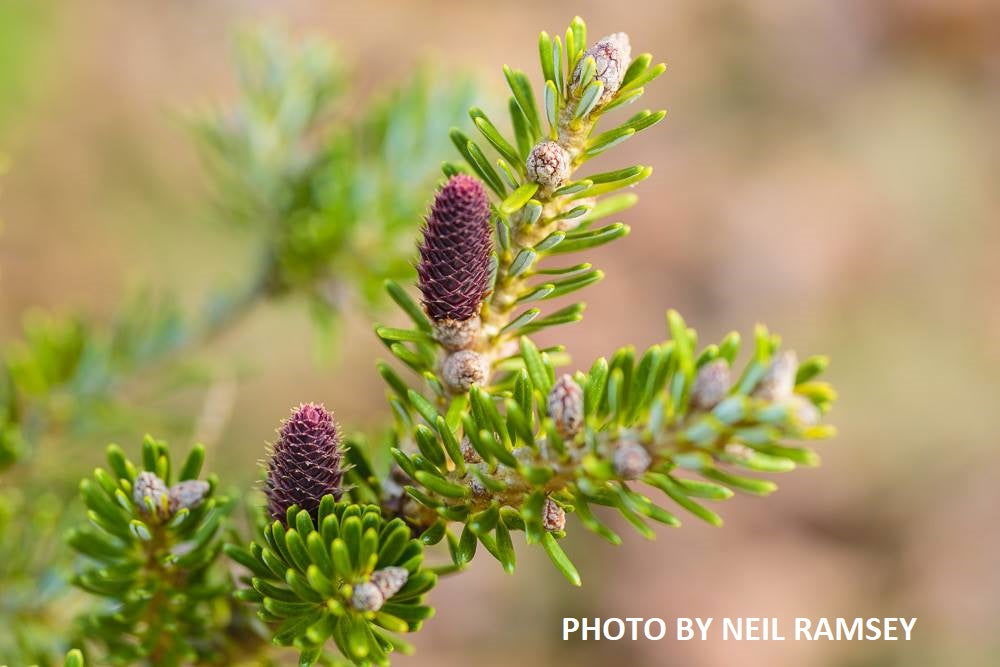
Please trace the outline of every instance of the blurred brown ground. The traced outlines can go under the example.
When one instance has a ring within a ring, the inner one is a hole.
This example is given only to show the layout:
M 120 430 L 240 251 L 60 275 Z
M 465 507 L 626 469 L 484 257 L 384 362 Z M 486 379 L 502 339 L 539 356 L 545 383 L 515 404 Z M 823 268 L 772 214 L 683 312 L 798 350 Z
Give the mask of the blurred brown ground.
M 652 544 L 631 533 L 617 550 L 583 533 L 570 538 L 586 584 L 580 591 L 564 585 L 539 552 L 522 550 L 519 573 L 509 581 L 487 557 L 434 592 L 438 615 L 415 639 L 420 651 L 401 665 L 773 665 L 1000 665 L 1000 559 L 997 427 L 990 421 L 997 401 L 1000 327 L 1000 5 L 987 0 L 575 2 L 536 3 L 251 1 L 145 2 L 49 2 L 31 84 L 12 101 L 1 138 L 9 163 L 0 201 L 0 336 L 12 336 L 21 313 L 30 305 L 108 315 L 121 292 L 138 283 L 177 287 L 190 300 L 207 284 L 238 277 L 240 250 L 223 226 L 208 224 L 203 174 L 173 112 L 207 100 L 225 101 L 234 89 L 229 44 L 234 28 L 262 19 L 331 37 L 356 66 L 366 91 L 404 77 L 420 55 L 478 75 L 488 90 L 501 95 L 503 62 L 535 73 L 535 37 L 539 30 L 560 31 L 575 13 L 587 19 L 592 36 L 627 30 L 637 52 L 650 51 L 670 67 L 641 103 L 670 111 L 665 121 L 594 168 L 640 163 L 655 165 L 654 177 L 639 187 L 640 205 L 625 215 L 633 235 L 594 256 L 609 277 L 588 292 L 588 319 L 559 333 L 580 365 L 625 343 L 646 346 L 664 337 L 663 311 L 676 306 L 708 341 L 763 320 L 800 354 L 827 352 L 834 358 L 829 376 L 842 395 L 831 417 L 841 434 L 821 447 L 823 467 L 790 474 L 770 499 L 736 498 L 720 508 L 728 522 L 721 531 L 689 521 L 681 531 L 662 530 Z M 212 452 L 211 466 L 233 482 L 252 477 L 264 442 L 288 405 L 303 400 L 323 400 L 352 426 L 371 427 L 385 416 L 369 322 L 354 316 L 345 330 L 350 350 L 333 367 L 317 368 L 302 346 L 281 343 L 311 338 L 304 310 L 291 304 L 262 309 L 215 352 L 252 360 L 252 373 L 239 383 L 235 415 Z M 914 643 L 561 643 L 561 616 L 918 616 Z M 81 471 L 100 458 L 96 449 L 81 456 Z

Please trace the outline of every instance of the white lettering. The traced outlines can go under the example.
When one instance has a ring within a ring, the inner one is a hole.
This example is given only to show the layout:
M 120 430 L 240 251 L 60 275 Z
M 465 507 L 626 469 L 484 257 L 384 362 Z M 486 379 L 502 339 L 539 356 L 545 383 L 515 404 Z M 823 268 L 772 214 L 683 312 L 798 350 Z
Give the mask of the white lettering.
M 603 627 L 604 638 L 616 641 L 622 638 L 625 632 L 625 626 L 621 619 L 615 618 L 610 618 L 605 620 Z M 613 636 L 609 630 L 609 627 L 612 623 L 617 624 L 619 631 L 617 635 Z
M 667 630 L 665 622 L 660 618 L 650 618 L 645 621 L 644 628 L 644 635 L 646 639 L 657 641 L 662 639 L 666 635 Z M 654 623 L 659 624 L 659 632 L 655 637 L 650 631 L 650 625 Z
M 837 632 L 838 638 L 846 640 L 852 640 L 856 638 L 860 639 L 862 634 L 862 618 L 857 618 L 853 619 L 849 626 L 847 619 L 841 618 L 837 618 Z
M 588 619 L 584 618 L 582 625 L 582 638 L 585 642 L 587 639 L 588 631 L 593 631 L 593 640 L 599 640 L 601 637 L 600 633 L 601 631 L 601 624 L 599 618 L 594 618 L 592 626 L 588 625 Z
M 917 617 L 905 618 L 900 617 L 866 618 L 819 617 L 815 618 L 795 617 L 793 639 L 797 641 L 911 641 Z M 661 617 L 646 618 L 640 617 L 583 618 L 565 617 L 562 624 L 562 637 L 565 642 L 575 635 L 583 641 L 619 641 L 623 639 L 661 641 L 668 633 L 668 623 Z M 722 617 L 722 639 L 726 641 L 786 641 L 777 617 Z M 674 636 L 677 641 L 708 640 L 715 617 L 676 617 L 673 621 L 675 629 Z
M 569 618 L 563 617 L 563 641 L 567 641 L 570 634 L 579 630 L 580 624 L 579 620 L 575 618 Z

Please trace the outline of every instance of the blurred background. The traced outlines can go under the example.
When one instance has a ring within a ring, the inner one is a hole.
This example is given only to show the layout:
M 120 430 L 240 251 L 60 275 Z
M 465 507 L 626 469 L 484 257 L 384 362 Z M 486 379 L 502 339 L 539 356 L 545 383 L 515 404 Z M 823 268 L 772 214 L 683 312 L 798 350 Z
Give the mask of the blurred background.
M 623 215 L 632 236 L 593 255 L 608 277 L 589 291 L 585 322 L 555 331 L 580 367 L 628 342 L 643 348 L 665 337 L 664 311 L 674 306 L 707 342 L 764 321 L 801 355 L 827 353 L 840 399 L 830 417 L 840 435 L 820 447 L 824 466 L 789 474 L 770 499 L 738 497 L 717 508 L 728 521 L 722 530 L 690 521 L 648 543 L 631 531 L 620 549 L 581 533 L 568 538 L 585 583 L 582 589 L 567 587 L 540 551 L 520 549 L 518 575 L 509 581 L 492 559 L 479 558 L 470 573 L 442 581 L 432 598 L 439 614 L 415 639 L 419 652 L 399 665 L 651 665 L 979 666 L 1000 664 L 1000 485 L 1000 441 L 991 421 L 1000 383 L 1000 4 L 983 0 L 590 2 L 365 2 L 206 0 L 197 3 L 114 1 L 96 3 L 4 0 L 0 10 L 0 341 L 18 339 L 25 313 L 37 308 L 107 322 L 124 296 L 140 287 L 173 291 L 185 308 L 199 303 L 210 285 L 239 283 L 250 243 L 246 234 L 222 222 L 181 112 L 234 99 L 233 35 L 248 24 L 272 24 L 335 41 L 360 100 L 409 80 L 418 62 L 431 62 L 441 77 L 471 76 L 485 108 L 505 100 L 501 64 L 520 67 L 538 81 L 536 33 L 558 33 L 576 13 L 586 18 L 592 38 L 620 30 L 629 32 L 635 53 L 650 51 L 669 68 L 639 104 L 668 110 L 667 120 L 593 165 L 595 171 L 636 163 L 654 165 L 653 177 L 639 186 L 640 204 Z M 350 429 L 376 429 L 388 416 L 373 360 L 384 353 L 371 333 L 372 317 L 394 318 L 343 302 L 335 340 L 319 352 L 308 311 L 292 299 L 264 305 L 198 353 L 214 380 L 167 407 L 211 418 L 164 426 L 161 433 L 182 447 L 199 438 L 210 446 L 208 466 L 234 486 L 249 484 L 278 421 L 299 401 L 324 401 Z M 562 616 L 779 616 L 902 616 L 919 618 L 913 642 L 561 642 Z M 46 438 L 24 480 L 72 480 L 101 462 L 104 442 L 82 436 Z M 116 435 L 126 447 L 137 447 L 145 427 Z

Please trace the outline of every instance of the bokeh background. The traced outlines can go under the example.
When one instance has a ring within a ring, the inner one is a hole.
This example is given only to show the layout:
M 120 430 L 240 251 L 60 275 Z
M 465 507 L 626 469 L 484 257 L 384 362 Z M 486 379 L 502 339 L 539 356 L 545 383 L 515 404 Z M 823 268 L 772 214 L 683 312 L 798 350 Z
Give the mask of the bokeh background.
M 535 38 L 541 28 L 557 33 L 578 13 L 596 36 L 624 29 L 637 52 L 650 51 L 670 67 L 641 103 L 669 110 L 666 121 L 616 150 L 596 168 L 638 163 L 655 165 L 654 177 L 637 188 L 641 203 L 625 215 L 631 237 L 593 254 L 608 277 L 589 291 L 586 320 L 556 333 L 581 366 L 627 342 L 642 348 L 665 337 L 664 310 L 675 306 L 708 341 L 763 320 L 800 354 L 827 353 L 834 359 L 828 376 L 842 395 L 831 416 L 840 436 L 822 445 L 823 467 L 789 474 L 770 499 L 738 497 L 719 508 L 728 522 L 721 530 L 690 521 L 648 543 L 632 533 L 619 549 L 582 534 L 569 537 L 586 585 L 571 590 L 539 551 L 520 550 L 519 574 L 509 579 L 485 556 L 467 574 L 443 581 L 432 597 L 439 613 L 415 639 L 420 651 L 402 665 L 747 665 L 995 665 L 1000 663 L 1000 444 L 994 422 L 1000 360 L 1000 4 L 986 0 L 570 2 L 334 2 L 222 0 L 179 2 L 5 0 L 0 6 L 0 219 L 0 337 L 9 341 L 29 308 L 82 313 L 100 322 L 136 284 L 169 289 L 193 304 L 210 284 L 239 278 L 242 238 L 211 218 L 204 172 L 176 112 L 210 101 L 224 103 L 236 90 L 229 49 L 234 31 L 249 23 L 272 23 L 335 40 L 365 95 L 409 76 L 418 60 L 432 60 L 447 74 L 472 73 L 488 100 L 502 99 L 502 63 L 537 72 Z M 189 400 L 225 402 L 225 420 L 173 438 L 209 440 L 211 468 L 236 485 L 255 478 L 264 443 L 290 404 L 321 399 L 353 428 L 373 428 L 388 416 L 373 360 L 382 354 L 361 308 L 345 314 L 340 353 L 318 363 L 309 318 L 295 302 L 256 309 L 247 322 L 202 353 L 223 378 Z M 912 643 L 561 642 L 563 616 L 780 616 L 918 616 Z M 101 459 L 101 443 L 51 441 L 39 455 L 42 466 L 73 478 Z

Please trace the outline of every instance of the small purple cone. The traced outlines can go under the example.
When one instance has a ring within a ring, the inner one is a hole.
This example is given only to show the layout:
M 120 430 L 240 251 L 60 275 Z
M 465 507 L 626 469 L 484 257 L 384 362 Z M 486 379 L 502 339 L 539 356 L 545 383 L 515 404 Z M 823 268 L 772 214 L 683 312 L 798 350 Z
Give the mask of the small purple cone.
M 343 459 L 339 429 L 331 413 L 320 404 L 301 404 L 280 427 L 278 440 L 274 443 L 267 466 L 268 472 L 265 488 L 271 517 L 285 523 L 287 508 L 297 505 L 315 515 L 322 497 L 331 493 L 338 501 L 342 493 Z
M 449 179 L 437 194 L 423 230 L 423 238 L 419 248 L 418 283 L 426 312 L 432 321 L 452 320 L 462 322 L 476 315 L 489 287 L 492 239 L 489 221 L 490 213 L 488 197 L 482 184 L 474 177 L 464 174 L 457 174 Z

